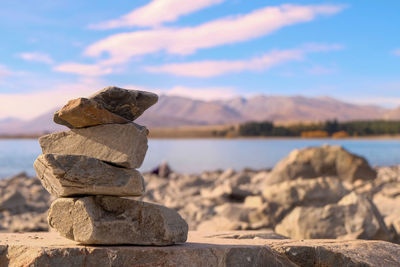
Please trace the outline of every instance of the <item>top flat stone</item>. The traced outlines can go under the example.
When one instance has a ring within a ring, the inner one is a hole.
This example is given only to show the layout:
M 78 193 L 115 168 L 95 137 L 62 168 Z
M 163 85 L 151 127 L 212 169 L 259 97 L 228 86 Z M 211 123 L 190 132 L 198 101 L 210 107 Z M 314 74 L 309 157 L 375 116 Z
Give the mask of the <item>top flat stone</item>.
M 135 90 L 131 90 L 115 87 L 108 87 L 91 96 L 90 98 L 97 102 L 102 104 L 108 110 L 128 120 L 132 121 L 138 118 L 147 109 L 153 105 L 158 101 L 158 96 L 155 94 L 150 92 Z
M 105 109 L 103 105 L 91 99 L 83 98 L 79 98 L 71 100 L 61 109 L 55 112 L 53 119 L 57 124 L 63 125 L 68 127 L 72 129 L 75 128 L 80 128 L 99 125 L 106 124 L 116 124 L 114 123 L 122 124 L 130 121 L 126 119 Z
M 72 128 L 80 128 L 93 126 L 97 125 L 118 123 L 121 124 L 137 119 L 147 109 L 158 101 L 158 96 L 154 93 L 136 90 L 125 89 L 116 87 L 108 87 L 87 98 L 80 98 L 69 101 L 66 105 L 54 114 L 54 122 Z

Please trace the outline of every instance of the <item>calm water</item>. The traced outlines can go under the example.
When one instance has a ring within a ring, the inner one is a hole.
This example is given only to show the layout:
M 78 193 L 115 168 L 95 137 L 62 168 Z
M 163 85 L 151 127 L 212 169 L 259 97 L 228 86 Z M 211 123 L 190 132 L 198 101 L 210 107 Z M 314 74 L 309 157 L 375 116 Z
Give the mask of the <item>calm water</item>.
M 238 170 L 248 167 L 258 169 L 273 167 L 281 158 L 285 156 L 293 149 L 326 144 L 340 144 L 352 152 L 364 156 L 373 165 L 391 165 L 400 164 L 400 140 L 358 140 L 292 139 L 288 140 L 254 139 L 236 139 L 232 140 L 208 139 L 190 139 L 186 140 L 166 139 L 151 139 L 149 143 L 149 149 L 141 170 L 146 171 L 156 166 L 164 160 L 168 161 L 173 169 L 180 172 L 197 173 L 206 170 L 224 169 L 232 167 Z M 41 152 L 40 146 L 36 140 L 0 140 L 0 179 L 24 171 L 33 176 L 34 172 L 32 165 L 35 159 Z

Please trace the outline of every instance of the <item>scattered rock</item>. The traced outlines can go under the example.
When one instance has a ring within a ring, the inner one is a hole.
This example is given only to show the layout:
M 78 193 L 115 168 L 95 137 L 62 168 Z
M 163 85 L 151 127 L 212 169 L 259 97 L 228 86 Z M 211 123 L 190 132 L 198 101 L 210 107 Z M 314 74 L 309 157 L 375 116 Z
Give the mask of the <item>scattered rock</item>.
M 209 188 L 201 190 L 201 196 L 205 198 L 212 199 L 217 199 L 221 201 L 219 202 L 223 202 L 227 199 L 233 201 L 242 202 L 246 199 L 245 198 L 253 194 L 252 193 L 252 192 L 245 190 L 244 190 L 239 187 L 230 185 L 229 183 L 225 183 L 223 184 L 218 186 L 214 188 Z
M 262 206 L 265 201 L 265 199 L 261 196 L 248 196 L 245 198 L 244 205 L 246 207 L 253 208 L 257 208 Z
M 392 237 L 385 225 L 381 216 L 373 203 L 366 198 L 353 192 L 345 196 L 336 204 L 330 204 L 323 207 L 297 207 L 278 224 L 275 229 L 276 232 L 294 239 L 308 239 L 312 238 L 321 239 L 329 238 L 350 239 L 373 239 L 391 241 Z
M 8 179 L 0 180 L 0 231 L 15 232 L 38 231 L 47 231 L 49 227 L 46 220 L 47 214 L 47 210 L 51 201 L 49 193 L 42 187 L 39 180 L 35 177 L 30 178 L 24 172 Z
M 55 123 L 66 126 L 70 128 L 80 128 L 99 125 L 108 124 L 122 124 L 127 123 L 130 121 L 124 118 L 105 109 L 103 105 L 91 99 L 83 98 L 80 98 L 71 100 L 61 109 L 55 112 L 53 119 Z
M 139 201 L 115 197 L 99 196 L 90 196 L 92 197 L 74 198 L 60 198 L 53 202 L 50 208 L 48 218 L 49 225 L 54 228 L 63 236 L 72 240 L 85 244 L 125 244 L 148 245 L 168 245 L 186 242 L 188 227 L 186 223 L 176 211 L 157 205 Z
M 374 204 L 376 205 L 379 211 L 382 215 L 384 219 L 385 223 L 389 229 L 392 229 L 393 235 L 395 235 L 400 234 L 400 196 L 394 197 L 390 197 L 386 195 L 382 194 L 376 194 L 373 199 Z M 400 236 L 396 237 L 398 238 L 400 242 Z
M 263 191 L 263 195 L 267 201 L 276 203 L 290 208 L 296 206 L 323 206 L 327 204 L 338 202 L 341 198 L 347 194 L 348 192 L 337 178 L 327 177 L 321 177 L 314 179 L 299 179 L 287 181 L 267 186 Z
M 167 162 L 163 162 L 162 164 L 151 171 L 151 173 L 160 176 L 158 177 L 167 178 L 172 172 L 172 171 Z
M 207 231 L 214 232 L 232 230 L 246 230 L 248 225 L 247 223 L 238 221 L 233 221 L 228 218 L 221 216 L 215 216 L 208 220 L 204 220 L 198 225 L 197 230 L 202 231 Z
M 44 154 L 59 154 L 82 155 L 99 159 L 120 166 L 128 168 L 139 168 L 143 162 L 147 149 L 147 138 L 148 130 L 143 126 L 138 125 L 134 123 L 129 123 L 125 124 L 110 124 L 95 126 L 89 128 L 75 129 L 66 132 L 62 132 L 46 135 L 38 138 Z
M 78 155 L 41 154 L 37 159 L 34 164 L 35 169 L 43 185 L 49 192 L 57 197 L 61 197 L 79 195 L 103 195 L 126 196 L 140 196 L 144 191 L 144 183 L 142 175 L 136 170 L 116 167 L 94 158 Z
M 312 147 L 293 151 L 285 158 L 280 161 L 275 167 L 270 174 L 269 181 L 270 184 L 281 182 L 285 180 L 292 180 L 300 177 L 307 178 L 314 178 L 322 176 L 336 176 L 343 180 L 352 182 L 358 179 L 365 180 L 371 180 L 376 178 L 376 171 L 370 167 L 367 161 L 361 157 L 350 153 L 340 146 L 333 146 L 325 145 L 320 147 Z
M 4 192 L 6 193 L 0 197 L 0 210 L 21 210 L 26 205 L 26 201 L 23 195 L 19 192 L 15 190 L 11 191 Z

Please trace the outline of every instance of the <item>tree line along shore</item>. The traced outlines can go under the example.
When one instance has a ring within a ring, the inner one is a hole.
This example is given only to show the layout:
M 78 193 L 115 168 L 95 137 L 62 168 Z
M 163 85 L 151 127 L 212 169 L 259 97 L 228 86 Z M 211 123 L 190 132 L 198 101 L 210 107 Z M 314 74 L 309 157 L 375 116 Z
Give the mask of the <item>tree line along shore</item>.
M 388 121 L 384 120 L 366 121 L 358 121 L 340 122 L 336 120 L 330 120 L 322 122 L 313 122 L 279 123 L 275 123 L 271 121 L 253 122 L 248 122 L 240 124 L 230 125 L 208 126 L 197 126 L 162 128 L 156 128 L 150 129 L 150 138 L 192 138 L 239 138 L 266 137 L 277 138 L 281 137 L 286 138 L 351 138 L 374 137 L 400 137 L 400 121 Z
M 149 138 L 243 138 L 261 137 L 274 138 L 362 138 L 389 137 L 400 138 L 400 121 L 378 120 L 340 122 L 336 120 L 329 120 L 322 122 L 306 122 L 278 123 L 271 121 L 251 122 L 247 122 L 239 124 L 223 125 L 190 126 L 168 127 L 158 127 L 150 128 Z M 25 139 L 32 139 L 37 138 L 44 133 L 39 134 L 9 135 L 0 135 L 0 139 L 14 139 L 18 138 Z

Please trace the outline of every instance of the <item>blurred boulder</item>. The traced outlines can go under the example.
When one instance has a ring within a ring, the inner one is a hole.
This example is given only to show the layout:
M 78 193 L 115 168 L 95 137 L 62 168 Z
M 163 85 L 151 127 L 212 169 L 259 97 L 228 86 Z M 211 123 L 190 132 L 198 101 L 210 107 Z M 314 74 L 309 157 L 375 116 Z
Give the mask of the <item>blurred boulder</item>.
M 315 207 L 309 206 L 297 207 L 290 212 L 275 228 L 276 232 L 294 239 L 333 239 L 337 238 L 342 239 L 375 239 L 379 240 L 392 241 L 393 239 L 386 226 L 381 215 L 374 204 L 364 196 L 357 194 L 353 192 L 345 196 L 336 204 L 329 204 L 323 207 Z
M 314 178 L 322 176 L 336 176 L 343 180 L 352 182 L 358 179 L 365 180 L 373 180 L 376 176 L 376 171 L 370 167 L 367 161 L 362 157 L 350 153 L 340 146 L 335 146 L 325 145 L 320 147 L 312 147 L 293 151 L 286 157 L 279 162 L 272 171 L 269 176 L 268 183 L 272 184 L 287 180 L 292 180 L 300 177 L 307 178 Z
M 170 167 L 167 162 L 162 162 L 160 165 L 152 170 L 151 173 L 160 176 L 158 177 L 166 178 L 170 175 L 172 171 Z
M 263 191 L 264 198 L 269 202 L 275 202 L 282 206 L 285 206 L 289 208 L 297 206 L 322 206 L 331 203 L 335 203 L 348 193 L 348 192 L 343 185 L 338 179 L 330 177 L 321 177 L 313 179 L 299 179 L 287 181 L 267 186 Z

